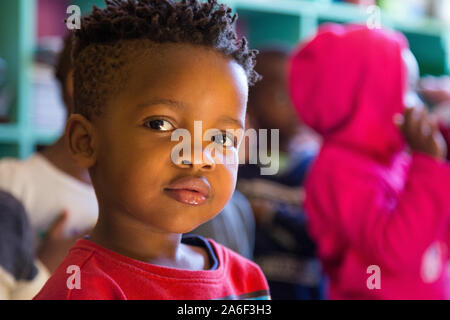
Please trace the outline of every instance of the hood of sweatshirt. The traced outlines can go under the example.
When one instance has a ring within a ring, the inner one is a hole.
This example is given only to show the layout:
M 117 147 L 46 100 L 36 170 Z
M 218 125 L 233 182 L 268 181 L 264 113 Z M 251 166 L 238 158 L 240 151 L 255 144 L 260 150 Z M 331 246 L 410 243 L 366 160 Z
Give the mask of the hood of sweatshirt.
M 404 148 L 405 142 L 400 132 L 393 122 L 393 115 L 404 111 L 403 96 L 407 89 L 407 70 L 402 58 L 402 51 L 409 47 L 406 38 L 400 33 L 385 29 L 371 29 L 362 25 L 323 24 L 319 29 L 314 38 L 300 46 L 292 55 L 289 66 L 289 89 L 295 107 L 302 121 L 323 136 L 324 144 L 333 143 L 365 153 L 382 161 L 389 161 L 393 155 Z

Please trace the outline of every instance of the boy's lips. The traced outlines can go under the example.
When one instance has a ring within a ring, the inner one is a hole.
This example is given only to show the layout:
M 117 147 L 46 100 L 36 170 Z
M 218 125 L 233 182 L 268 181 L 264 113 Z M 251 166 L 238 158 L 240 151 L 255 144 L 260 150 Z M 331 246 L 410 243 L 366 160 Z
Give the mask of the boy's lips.
M 168 186 L 163 189 L 167 194 L 174 199 L 182 203 L 190 205 L 200 205 L 205 203 L 211 192 L 211 186 L 206 178 L 197 178 L 187 176 L 189 177 L 180 178 L 173 182 Z

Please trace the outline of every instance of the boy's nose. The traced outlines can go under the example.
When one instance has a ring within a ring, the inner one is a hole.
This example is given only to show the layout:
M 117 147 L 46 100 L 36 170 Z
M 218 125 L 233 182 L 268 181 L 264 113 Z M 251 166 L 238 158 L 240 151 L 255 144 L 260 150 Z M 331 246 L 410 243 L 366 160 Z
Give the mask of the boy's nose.
M 212 155 L 210 149 L 209 151 L 207 147 L 202 150 L 202 160 L 198 163 L 194 162 L 193 166 L 198 170 L 203 171 L 207 171 L 214 170 L 216 165 L 216 163 Z
M 198 154 L 193 154 L 189 159 L 182 157 L 177 165 L 182 168 L 191 168 L 197 171 L 207 171 L 214 170 L 216 166 L 216 163 L 213 156 L 208 148 L 204 148 L 200 151 L 197 150 Z

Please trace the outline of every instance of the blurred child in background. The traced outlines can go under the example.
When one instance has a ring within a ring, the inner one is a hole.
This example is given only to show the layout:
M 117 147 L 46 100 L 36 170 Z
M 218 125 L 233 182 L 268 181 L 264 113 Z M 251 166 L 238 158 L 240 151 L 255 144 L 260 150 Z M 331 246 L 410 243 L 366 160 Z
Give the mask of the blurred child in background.
M 318 142 L 314 135 L 301 125 L 298 121 L 287 90 L 287 69 L 288 53 L 282 49 L 262 51 L 258 57 L 257 72 L 263 76 L 263 80 L 250 89 L 248 108 L 248 119 L 254 129 L 279 129 L 280 159 L 278 175 L 261 175 L 260 165 L 247 164 L 240 167 L 238 178 L 238 189 L 249 198 L 255 215 L 256 223 L 256 232 L 254 258 L 268 279 L 273 299 L 322 299 L 322 281 L 320 264 L 315 254 L 315 246 L 306 232 L 306 220 L 302 207 L 302 201 L 300 194 L 304 177 L 318 149 Z
M 34 241 L 40 259 L 51 273 L 64 258 L 68 250 L 79 236 L 95 225 L 98 213 L 98 207 L 94 191 L 91 185 L 87 170 L 78 166 L 71 157 L 67 149 L 63 136 L 56 142 L 42 151 L 23 161 L 8 158 L 0 160 L 0 187 L 9 192 L 22 202 L 26 209 L 30 223 Z M 71 57 L 72 46 L 70 36 L 65 41 L 64 47 L 58 59 L 54 74 L 60 83 L 62 96 L 69 117 L 73 108 L 73 82 L 72 77 L 73 71 Z
M 292 59 L 290 70 L 290 90 L 296 109 L 304 122 L 323 136 L 323 145 L 306 182 L 306 209 L 309 217 L 311 234 L 317 242 L 319 254 L 330 277 L 330 297 L 334 299 L 450 299 L 450 279 L 446 266 L 448 259 L 450 204 L 450 166 L 445 161 L 446 149 L 436 123 L 431 120 L 422 106 L 407 106 L 409 61 L 411 57 L 406 39 L 400 33 L 379 29 L 369 29 L 364 26 L 329 24 L 321 27 L 313 40 L 301 46 Z M 404 151 L 407 144 L 412 154 Z

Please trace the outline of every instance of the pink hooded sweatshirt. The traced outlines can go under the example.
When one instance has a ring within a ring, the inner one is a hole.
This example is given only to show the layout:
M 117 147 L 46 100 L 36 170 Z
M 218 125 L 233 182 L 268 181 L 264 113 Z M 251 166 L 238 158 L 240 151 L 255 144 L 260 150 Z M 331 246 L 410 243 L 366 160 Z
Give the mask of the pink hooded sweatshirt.
M 323 136 L 323 146 L 306 180 L 306 208 L 309 220 L 309 232 L 318 244 L 318 253 L 330 278 L 330 299 L 450 299 L 449 255 L 450 233 L 450 165 L 427 155 L 414 152 L 410 155 L 405 152 L 405 141 L 392 120 L 395 113 L 404 113 L 403 96 L 406 89 L 406 69 L 401 56 L 401 51 L 409 45 L 401 34 L 387 30 L 371 30 L 363 26 L 327 24 L 321 27 L 314 38 L 295 52 L 291 60 L 289 78 L 291 96 L 302 121 Z

